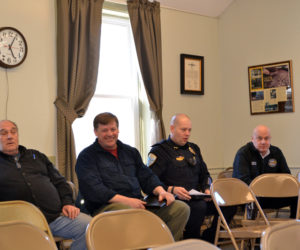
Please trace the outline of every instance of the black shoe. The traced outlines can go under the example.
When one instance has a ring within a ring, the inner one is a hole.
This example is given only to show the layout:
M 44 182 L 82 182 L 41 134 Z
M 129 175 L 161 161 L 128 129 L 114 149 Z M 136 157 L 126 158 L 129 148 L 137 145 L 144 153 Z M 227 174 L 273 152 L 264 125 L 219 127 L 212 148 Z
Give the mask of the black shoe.
M 202 239 L 213 244 L 214 244 L 215 236 L 215 230 L 205 229 L 207 230 L 203 231 L 201 238 Z

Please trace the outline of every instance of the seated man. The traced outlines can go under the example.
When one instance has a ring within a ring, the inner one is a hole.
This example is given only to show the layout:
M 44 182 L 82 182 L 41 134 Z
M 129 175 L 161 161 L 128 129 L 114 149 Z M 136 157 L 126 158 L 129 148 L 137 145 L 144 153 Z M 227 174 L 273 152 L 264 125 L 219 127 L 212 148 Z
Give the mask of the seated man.
M 79 209 L 73 206 L 72 191 L 69 185 L 63 177 L 59 173 L 45 155 L 35 150 L 27 149 L 19 144 L 18 135 L 18 127 L 14 122 L 7 120 L 1 120 L 0 126 L 0 201 L 23 200 L 32 203 L 38 207 L 46 217 L 53 235 L 66 238 L 70 238 L 74 240 L 71 246 L 71 250 L 82 250 L 87 249 L 85 239 L 85 234 L 86 228 L 91 219 L 88 215 L 80 213 Z
M 233 165 L 234 170 L 233 173 L 233 177 L 240 179 L 249 185 L 253 179 L 259 175 L 266 173 L 290 173 L 290 171 L 285 158 L 283 154 L 279 148 L 274 146 L 270 145 L 271 138 L 270 129 L 263 125 L 258 125 L 253 131 L 252 137 L 252 141 L 248 143 L 239 149 L 235 157 Z M 279 208 L 287 206 L 291 206 L 290 218 L 296 218 L 297 201 L 297 197 L 293 197 L 291 198 L 260 198 L 259 202 L 262 208 Z
M 159 208 L 157 207 L 153 208 L 147 207 L 147 209 L 153 212 L 165 221 L 173 235 L 175 240 L 179 240 L 189 216 L 189 208 L 182 202 L 175 201 L 174 196 L 164 190 L 161 183 L 155 174 L 143 164 L 140 154 L 135 148 L 125 144 L 118 140 L 119 129 L 118 128 L 119 124 L 116 116 L 110 113 L 101 113 L 96 116 L 94 120 L 94 132 L 97 137 L 94 143 L 85 149 L 79 154 L 76 165 L 76 170 L 79 182 L 80 191 L 84 198 L 86 207 L 92 215 L 105 211 L 133 208 L 145 209 L 146 203 L 140 199 L 142 198 L 141 190 L 147 194 L 153 194 L 157 196 L 160 201 L 166 200 L 166 206 Z
M 206 215 L 215 215 L 211 227 L 203 232 L 202 237 L 205 241 L 213 242 L 215 237 L 215 233 L 217 225 L 218 213 L 211 199 L 193 199 L 189 193 L 191 189 L 204 192 L 206 194 L 210 194 L 210 188 L 209 181 L 211 178 L 201 154 L 199 147 L 195 144 L 188 141 L 192 127 L 191 121 L 187 115 L 183 114 L 178 114 L 172 117 L 170 125 L 170 135 L 168 139 L 153 145 L 148 158 L 148 165 L 153 171 L 167 187 L 168 192 L 175 194 L 179 199 L 184 201 L 190 206 L 191 212 L 190 217 L 186 226 L 184 234 L 184 238 L 200 238 L 200 228 Z M 236 211 L 236 207 L 226 207 L 223 211 L 226 215 L 227 220 L 229 223 Z

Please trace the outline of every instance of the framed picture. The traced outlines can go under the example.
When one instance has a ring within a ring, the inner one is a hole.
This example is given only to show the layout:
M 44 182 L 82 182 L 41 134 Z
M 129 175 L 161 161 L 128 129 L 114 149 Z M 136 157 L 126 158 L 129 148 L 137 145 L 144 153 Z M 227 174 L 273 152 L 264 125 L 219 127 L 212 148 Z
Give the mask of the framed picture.
M 292 64 L 291 60 L 280 62 L 260 65 L 250 66 L 248 68 L 249 87 L 250 105 L 251 115 L 259 114 L 279 113 L 288 112 L 294 112 L 294 105 L 292 73 Z
M 202 56 L 191 55 L 185 54 L 180 54 L 180 61 L 181 83 L 181 94 L 185 94 L 204 95 L 204 57 Z

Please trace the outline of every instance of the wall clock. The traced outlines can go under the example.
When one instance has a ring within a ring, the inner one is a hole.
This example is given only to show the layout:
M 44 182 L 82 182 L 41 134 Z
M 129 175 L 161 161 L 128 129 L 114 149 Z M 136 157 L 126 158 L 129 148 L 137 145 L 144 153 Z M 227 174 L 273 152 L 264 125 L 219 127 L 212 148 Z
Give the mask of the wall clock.
M 6 68 L 12 68 L 18 66 L 23 63 L 27 55 L 28 48 L 27 45 L 25 38 L 21 32 L 14 28 L 10 27 L 4 27 L 0 28 L 0 66 Z

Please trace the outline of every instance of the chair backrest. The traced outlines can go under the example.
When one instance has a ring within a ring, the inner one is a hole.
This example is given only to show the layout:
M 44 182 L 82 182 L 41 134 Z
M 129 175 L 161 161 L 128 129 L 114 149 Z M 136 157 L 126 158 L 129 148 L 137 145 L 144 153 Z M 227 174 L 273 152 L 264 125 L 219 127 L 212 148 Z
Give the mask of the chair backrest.
M 218 179 L 223 178 L 232 178 L 233 172 L 233 167 L 229 167 L 219 173 L 217 177 Z
M 174 242 L 173 236 L 165 223 L 156 215 L 146 210 L 140 209 L 127 209 L 123 210 L 113 211 L 101 213 L 94 217 L 88 226 L 86 236 L 87 245 L 89 250 L 95 250 L 108 249 L 112 250 L 117 249 L 145 249 L 169 243 Z
M 289 174 L 277 174 L 273 173 L 275 174 L 263 174 L 258 176 L 250 183 L 250 187 L 251 189 L 257 197 L 291 197 L 298 196 L 299 190 L 299 184 L 297 179 L 293 176 Z
M 74 183 L 70 181 L 67 181 L 67 182 L 71 188 L 72 189 L 72 193 L 73 201 L 75 202 L 77 198 L 78 194 L 78 190 Z
M 252 227 L 250 226 L 244 225 L 239 229 L 238 227 L 235 232 L 237 238 L 237 231 L 240 231 L 240 238 L 258 238 L 258 236 L 261 232 L 261 230 L 270 225 L 257 200 L 254 194 L 247 184 L 240 180 L 235 178 L 224 178 L 222 179 L 217 179 L 212 183 L 211 188 L 211 195 L 214 203 L 219 215 L 219 219 L 218 226 L 216 234 L 215 244 L 217 244 L 218 239 L 220 231 L 220 225 L 227 232 L 230 237 L 235 249 L 239 249 L 234 235 L 221 210 L 221 206 L 228 206 L 248 204 L 253 202 L 257 206 L 259 214 L 263 218 L 264 224 L 260 226 L 261 229 L 256 226 Z M 246 205 L 244 211 L 244 219 L 246 215 Z
M 14 220 L 20 221 L 27 222 L 39 228 L 48 234 L 51 240 L 53 240 L 53 236 L 50 229 L 47 221 L 45 217 L 41 211 L 34 205 L 28 202 L 20 200 L 13 200 L 15 201 L 10 201 L 0 202 L 0 222 L 16 221 Z
M 20 221 L 11 221 L 7 222 L 0 222 L 0 250 L 14 250 L 18 249 L 27 250 L 58 250 L 54 242 L 47 234 L 37 227 L 31 224 Z
M 189 240 L 184 240 L 173 243 L 168 244 L 150 249 L 153 250 L 194 250 L 198 249 L 205 250 L 219 250 L 221 249 L 212 244 L 202 240 L 198 239 L 187 239 Z
M 300 221 L 298 220 L 291 220 L 293 221 L 289 221 L 274 225 L 266 229 L 263 233 L 261 241 L 261 249 L 264 250 L 274 250 L 279 249 L 298 250 L 300 245 Z
M 254 194 L 253 193 L 245 183 L 238 179 L 234 178 L 220 178 L 222 179 L 217 179 L 212 183 L 211 188 L 211 195 L 215 197 L 215 201 L 217 202 L 219 206 L 228 206 L 245 204 L 253 202 L 255 202 L 256 199 Z

